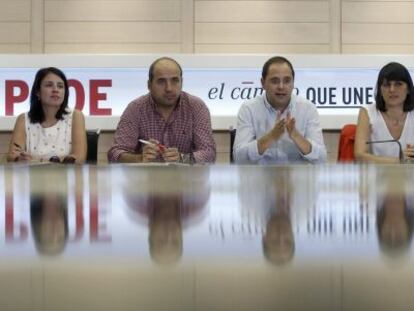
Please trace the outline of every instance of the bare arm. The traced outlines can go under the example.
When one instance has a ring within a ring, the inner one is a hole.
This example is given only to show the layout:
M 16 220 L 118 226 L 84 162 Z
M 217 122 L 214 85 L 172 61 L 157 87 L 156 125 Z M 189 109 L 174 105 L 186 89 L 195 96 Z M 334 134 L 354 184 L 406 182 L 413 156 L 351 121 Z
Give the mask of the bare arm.
M 85 162 L 86 158 L 87 150 L 87 145 L 85 125 L 85 121 L 84 116 L 82 112 L 78 110 L 74 110 L 72 118 L 72 146 L 71 153 L 68 155 L 75 158 L 77 163 L 81 164 Z
M 399 163 L 399 159 L 397 158 L 381 156 L 377 156 L 370 153 L 368 146 L 365 142 L 369 141 L 370 133 L 370 122 L 367 110 L 364 108 L 360 108 L 358 118 L 354 147 L 354 153 L 355 159 L 359 162 L 383 163 L 386 164 Z
M 20 161 L 27 161 L 31 160 L 31 156 L 25 152 L 26 146 L 25 118 L 24 114 L 20 114 L 17 118 L 11 138 L 8 151 L 7 158 L 7 162 Z

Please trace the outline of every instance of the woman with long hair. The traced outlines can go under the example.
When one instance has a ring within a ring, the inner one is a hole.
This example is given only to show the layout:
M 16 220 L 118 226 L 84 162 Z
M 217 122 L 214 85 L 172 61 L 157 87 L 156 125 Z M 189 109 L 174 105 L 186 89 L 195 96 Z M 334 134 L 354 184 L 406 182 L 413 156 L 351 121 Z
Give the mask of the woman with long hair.
M 406 160 L 414 156 L 414 90 L 412 78 L 406 67 L 399 63 L 391 62 L 383 67 L 380 72 L 378 77 L 375 94 L 376 103 L 367 109 L 361 108 L 359 112 L 355 139 L 354 154 L 357 161 L 362 162 L 387 163 L 398 163 L 402 160 Z M 368 142 L 374 142 L 376 141 L 390 141 L 386 142 L 366 144 Z
M 30 101 L 30 110 L 18 116 L 11 139 L 7 159 L 9 162 L 14 161 L 44 161 L 78 163 L 83 163 L 86 158 L 87 147 L 84 116 L 81 111 L 68 108 L 68 83 L 66 77 L 62 71 L 54 67 L 41 68 L 37 73 L 31 90 Z

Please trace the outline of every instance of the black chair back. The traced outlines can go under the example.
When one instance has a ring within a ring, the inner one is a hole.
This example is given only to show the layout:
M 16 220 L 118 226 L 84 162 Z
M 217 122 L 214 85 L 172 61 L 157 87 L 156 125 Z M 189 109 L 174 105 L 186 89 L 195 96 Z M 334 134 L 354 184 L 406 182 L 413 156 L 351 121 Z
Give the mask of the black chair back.
M 86 131 L 87 139 L 87 157 L 86 162 L 90 164 L 95 164 L 97 163 L 98 153 L 98 142 L 100 133 L 100 129 L 96 129 L 98 130 L 88 130 Z
M 236 133 L 236 129 L 231 128 L 229 131 L 230 135 L 230 163 L 234 163 L 233 151 L 233 147 L 235 139 Z

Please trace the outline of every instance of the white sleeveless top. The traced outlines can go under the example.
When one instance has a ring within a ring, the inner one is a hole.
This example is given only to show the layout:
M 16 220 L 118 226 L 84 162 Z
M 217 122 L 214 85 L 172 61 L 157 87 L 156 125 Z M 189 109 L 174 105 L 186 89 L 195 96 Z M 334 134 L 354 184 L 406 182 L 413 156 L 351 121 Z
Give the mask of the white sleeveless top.
M 47 161 L 53 156 L 59 156 L 59 157 L 68 155 L 71 151 L 72 141 L 72 122 L 73 110 L 68 109 L 69 113 L 64 115 L 63 116 L 63 120 L 59 120 L 56 124 L 48 128 L 44 128 L 38 123 L 31 123 L 27 112 L 25 115 L 26 143 L 26 151 L 31 154 L 31 155 L 34 160 Z
M 369 117 L 370 123 L 370 141 L 383 140 L 389 140 L 394 139 L 390 133 L 388 129 L 384 119 L 380 111 L 376 109 L 375 104 L 373 104 L 367 109 Z M 414 145 L 414 111 L 409 111 L 407 115 L 401 136 L 398 140 L 401 143 L 402 149 L 405 149 L 407 144 Z M 382 143 L 372 144 L 371 146 L 372 154 L 380 156 L 399 157 L 399 148 L 397 142 L 391 142 L 389 143 Z

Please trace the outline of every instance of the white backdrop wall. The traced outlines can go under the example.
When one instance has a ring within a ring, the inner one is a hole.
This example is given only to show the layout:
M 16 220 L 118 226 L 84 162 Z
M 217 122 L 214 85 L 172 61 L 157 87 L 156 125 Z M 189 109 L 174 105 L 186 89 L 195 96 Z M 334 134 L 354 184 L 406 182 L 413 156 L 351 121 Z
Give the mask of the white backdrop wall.
M 35 55 L 0 55 L 0 130 L 11 130 L 17 115 L 29 109 L 29 92 L 35 73 L 39 67 L 56 66 L 64 70 L 70 81 L 70 106 L 81 109 L 87 117 L 86 122 L 87 128 L 99 128 L 107 130 L 114 130 L 122 113 L 130 101 L 146 93 L 146 89 L 149 65 L 160 55 L 75 55 L 49 54 Z M 391 61 L 399 61 L 414 69 L 414 56 L 334 55 L 286 55 L 292 62 L 296 70 L 295 91 L 313 102 L 318 108 L 323 129 L 340 129 L 345 123 L 356 123 L 358 108 L 374 104 L 374 89 L 379 68 Z M 183 66 L 184 90 L 203 99 L 209 107 L 212 118 L 213 128 L 219 130 L 237 126 L 236 116 L 241 104 L 246 100 L 262 93 L 260 80 L 263 63 L 272 55 L 188 54 L 169 54 Z
M 0 53 L 306 53 L 414 53 L 414 13 L 414 1 L 360 0 L 286 0 L 282 1 L 266 0 L 123 0 L 0 0 Z

